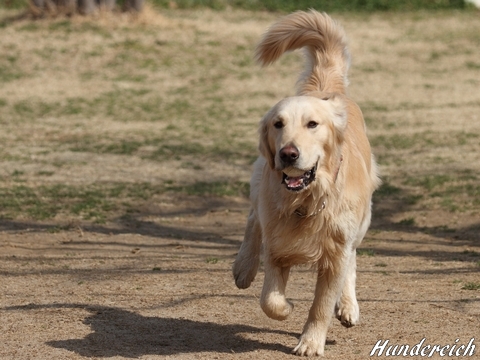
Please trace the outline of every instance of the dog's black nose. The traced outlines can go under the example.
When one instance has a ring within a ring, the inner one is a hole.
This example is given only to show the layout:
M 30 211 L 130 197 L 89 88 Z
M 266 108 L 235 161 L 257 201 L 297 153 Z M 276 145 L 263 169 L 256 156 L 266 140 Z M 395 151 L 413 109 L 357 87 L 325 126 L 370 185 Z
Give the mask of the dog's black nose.
M 292 144 L 288 144 L 281 149 L 279 153 L 281 159 L 283 163 L 287 165 L 291 165 L 295 163 L 295 162 L 299 157 L 300 153 L 298 148 Z

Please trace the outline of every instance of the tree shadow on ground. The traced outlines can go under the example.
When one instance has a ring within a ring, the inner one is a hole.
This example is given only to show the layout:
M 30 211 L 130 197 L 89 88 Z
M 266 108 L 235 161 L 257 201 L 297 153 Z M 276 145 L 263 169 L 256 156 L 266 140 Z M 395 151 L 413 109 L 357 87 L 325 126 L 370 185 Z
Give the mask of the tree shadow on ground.
M 82 304 L 50 304 L 44 305 L 31 304 L 22 306 L 13 306 L 4 309 L 8 311 L 46 309 L 50 308 L 81 309 L 88 311 L 91 315 L 85 318 L 83 323 L 91 327 L 92 332 L 83 338 L 79 339 L 57 340 L 46 342 L 50 347 L 65 349 L 85 357 L 111 357 L 118 356 L 130 358 L 136 358 L 146 355 L 173 355 L 183 353 L 213 352 L 222 353 L 241 353 L 258 350 L 289 352 L 290 349 L 280 344 L 263 342 L 242 336 L 244 334 L 274 333 L 295 336 L 299 335 L 281 331 L 260 328 L 244 325 L 222 325 L 210 322 L 204 322 L 178 318 L 146 317 L 133 312 L 113 307 L 97 306 Z
M 227 238 L 214 229 L 219 227 L 212 226 L 209 230 L 201 229 L 197 226 L 178 226 L 168 224 L 169 220 L 174 220 L 180 217 L 185 217 L 191 219 L 197 219 L 209 213 L 213 214 L 225 211 L 236 212 L 247 212 L 248 208 L 246 201 L 240 202 L 229 198 L 210 196 L 197 196 L 179 195 L 173 200 L 167 199 L 176 205 L 180 202 L 184 206 L 164 207 L 156 205 L 152 206 L 140 206 L 141 209 L 126 216 L 121 216 L 105 224 L 101 224 L 88 221 L 83 222 L 77 221 L 62 224 L 55 221 L 37 221 L 33 220 L 23 221 L 0 218 L 0 231 L 29 232 L 58 232 L 64 230 L 79 230 L 86 233 L 93 233 L 113 235 L 126 234 L 137 234 L 170 239 L 178 241 L 189 240 L 213 243 L 226 246 L 238 246 L 238 241 Z M 166 220 L 165 222 L 151 221 L 152 217 Z M 236 231 L 243 232 L 245 224 L 241 224 Z M 247 216 L 245 213 L 245 222 Z
M 246 222 L 248 201 L 244 199 L 210 196 L 196 196 L 169 194 L 166 201 L 176 205 L 163 207 L 152 201 L 141 206 L 137 212 L 130 213 L 127 218 L 119 217 L 111 223 L 104 224 L 86 223 L 78 225 L 67 224 L 64 228 L 61 224 L 30 221 L 0 220 L 0 230 L 5 231 L 39 232 L 69 230 L 77 228 L 85 232 L 113 235 L 124 234 L 138 234 L 169 240 L 172 242 L 161 244 L 135 244 L 143 248 L 181 246 L 183 241 L 194 241 L 189 247 L 212 249 L 212 245 L 219 250 L 238 250 L 239 239 L 243 234 L 245 224 L 237 220 L 236 224 L 229 224 L 228 234 L 223 227 L 215 226 L 215 213 L 226 211 L 244 213 Z M 457 251 L 431 251 L 427 249 L 415 250 L 414 245 L 446 245 L 472 247 L 480 247 L 480 223 L 468 227 L 451 229 L 443 226 L 431 227 L 421 227 L 413 223 L 396 223 L 392 220 L 396 215 L 408 212 L 415 208 L 410 199 L 414 196 L 407 189 L 392 187 L 387 183 L 374 194 L 373 216 L 370 230 L 387 231 L 412 234 L 417 233 L 427 234 L 436 239 L 422 240 L 402 240 L 398 238 L 387 239 L 389 244 L 400 240 L 405 246 L 408 241 L 416 242 L 408 251 L 404 245 L 402 250 L 388 247 L 383 249 L 375 248 L 376 252 L 389 256 L 402 256 L 406 254 L 441 261 L 455 260 L 466 261 L 479 261 L 470 253 L 462 254 Z M 189 218 L 190 225 L 179 225 L 173 220 L 179 217 Z M 103 245 L 124 246 L 124 243 L 113 240 L 110 244 L 104 241 Z M 96 244 L 85 240 L 83 244 L 87 248 L 96 246 Z M 75 246 L 82 245 L 82 240 L 75 240 Z M 202 217 L 204 223 L 200 226 L 196 221 Z M 208 219 L 203 217 L 209 213 L 213 215 Z M 150 220 L 160 218 L 167 221 Z M 474 250 L 473 255 L 479 252 Z M 362 247 L 368 246 L 364 243 Z
M 452 245 L 459 246 L 463 245 L 470 246 L 480 246 L 480 222 L 471 226 L 460 228 L 462 227 L 452 229 L 447 226 L 422 227 L 415 224 L 415 219 L 404 219 L 404 221 L 395 222 L 391 220 L 397 215 L 408 212 L 415 209 L 414 195 L 410 193 L 407 189 L 392 187 L 387 183 L 374 193 L 373 199 L 372 220 L 370 230 L 391 231 L 397 231 L 407 233 L 422 233 L 430 235 L 440 239 L 449 239 L 453 240 Z

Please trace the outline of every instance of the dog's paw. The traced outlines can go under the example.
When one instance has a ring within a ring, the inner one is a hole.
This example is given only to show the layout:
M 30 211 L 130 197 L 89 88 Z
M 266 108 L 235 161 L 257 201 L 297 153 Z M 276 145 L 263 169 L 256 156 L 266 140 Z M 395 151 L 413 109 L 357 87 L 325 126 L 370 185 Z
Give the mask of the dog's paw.
M 298 344 L 292 351 L 293 354 L 300 356 L 324 356 L 324 348 L 325 344 L 320 341 L 316 340 L 313 338 L 308 338 L 302 335 Z
M 347 328 L 349 328 L 355 325 L 359 322 L 359 307 L 357 301 L 351 301 L 353 300 L 345 301 L 342 299 L 339 304 L 336 305 L 335 311 L 335 315 L 337 319 L 341 322 L 341 324 Z
M 277 294 L 275 295 L 271 295 L 266 298 L 261 300 L 261 306 L 266 315 L 271 318 L 275 320 L 284 320 L 290 315 L 294 308 L 294 305 L 283 296 Z
M 259 265 L 259 258 L 257 257 L 252 259 L 252 258 L 243 257 L 239 254 L 236 259 L 233 266 L 233 274 L 235 281 L 236 286 L 240 289 L 245 289 L 249 287 L 254 279 L 257 273 Z

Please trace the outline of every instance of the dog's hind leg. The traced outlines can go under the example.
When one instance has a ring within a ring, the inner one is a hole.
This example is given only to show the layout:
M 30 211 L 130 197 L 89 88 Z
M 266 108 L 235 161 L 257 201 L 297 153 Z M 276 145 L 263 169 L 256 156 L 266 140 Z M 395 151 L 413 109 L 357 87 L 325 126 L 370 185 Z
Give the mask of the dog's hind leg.
M 247 223 L 244 239 L 235 260 L 233 267 L 233 274 L 236 286 L 241 289 L 249 288 L 257 273 L 260 261 L 260 255 L 262 240 L 262 236 L 261 229 L 253 209 L 250 212 Z

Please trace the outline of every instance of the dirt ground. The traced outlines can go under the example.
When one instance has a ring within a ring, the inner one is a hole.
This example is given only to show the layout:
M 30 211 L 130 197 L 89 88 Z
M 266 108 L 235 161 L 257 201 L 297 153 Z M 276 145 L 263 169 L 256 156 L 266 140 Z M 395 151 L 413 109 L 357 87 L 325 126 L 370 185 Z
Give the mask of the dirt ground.
M 249 290 L 238 290 L 232 280 L 231 265 L 241 240 L 248 204 L 244 201 L 167 198 L 168 210 L 157 208 L 149 214 L 148 219 L 135 229 L 102 226 L 87 226 L 54 234 L 46 233 L 43 224 L 2 223 L 2 261 L 1 354 L 4 359 L 162 358 L 181 359 L 293 359 L 289 352 L 295 345 L 312 300 L 314 276 L 309 269 L 295 269 L 289 282 L 288 293 L 296 308 L 290 318 L 283 322 L 270 321 L 261 311 L 258 299 L 261 289 L 262 271 Z M 425 336 L 430 344 L 452 344 L 458 338 L 466 343 L 478 335 L 480 312 L 478 291 L 462 290 L 460 281 L 478 281 L 478 272 L 465 249 L 479 249 L 475 242 L 462 238 L 457 239 L 401 230 L 372 230 L 363 246 L 374 251 L 374 255 L 361 255 L 358 259 L 358 296 L 361 309 L 361 324 L 346 330 L 334 319 L 328 336 L 335 344 L 327 345 L 326 357 L 333 359 L 365 359 L 379 339 L 389 339 L 391 343 L 415 345 Z
M 246 197 L 199 195 L 165 191 L 143 201 L 127 220 L 96 222 L 65 214 L 42 220 L 20 215 L 0 218 L 0 359 L 85 359 L 89 358 L 192 359 L 294 359 L 290 352 L 299 337 L 312 300 L 315 274 L 307 268 L 294 268 L 286 293 L 295 305 L 294 313 L 283 323 L 268 319 L 259 307 L 259 298 L 263 277 L 262 268 L 249 290 L 236 289 L 230 270 L 242 239 L 249 204 Z M 415 345 L 426 337 L 425 344 L 466 344 L 475 337 L 476 355 L 480 354 L 480 204 L 467 193 L 453 194 L 454 206 L 465 204 L 465 211 L 445 207 L 440 194 L 434 195 L 411 181 L 402 182 L 408 174 L 431 177 L 437 172 L 455 174 L 468 169 L 470 185 L 478 187 L 480 164 L 479 126 L 480 94 L 480 40 L 478 36 L 479 16 L 452 13 L 435 16 L 386 14 L 367 17 L 341 16 L 351 40 L 354 60 L 351 95 L 363 106 L 384 180 L 392 186 L 376 197 L 373 224 L 358 253 L 358 293 L 361 315 L 360 325 L 345 330 L 334 318 L 329 331 L 325 359 L 367 359 L 377 340 L 389 340 L 391 344 Z M 33 177 L 39 163 L 31 159 L 2 158 L 1 186 L 11 186 L 13 169 L 22 169 L 26 185 L 54 182 L 88 183 L 91 179 L 127 179 L 132 182 L 163 181 L 157 169 L 173 180 L 176 171 L 189 181 L 187 170 L 172 159 L 159 164 L 132 157 L 124 161 L 112 154 L 79 154 L 75 164 L 60 169 L 46 181 Z M 228 17 L 236 17 L 238 27 L 229 31 L 245 33 L 248 45 L 254 44 L 265 27 L 275 18 L 275 14 L 260 14 L 253 20 L 242 12 L 235 15 L 209 12 L 202 16 L 185 19 L 214 38 L 213 22 L 228 28 Z M 22 139 L 35 129 L 34 137 L 49 134 L 51 118 L 46 117 L 30 127 L 5 120 L 3 139 L 13 154 L 32 151 Z M 229 174 L 246 182 L 250 169 L 248 164 L 216 165 L 213 160 L 210 167 L 192 169 L 191 178 L 200 180 Z M 59 65 L 59 75 L 43 98 L 98 91 L 93 81 L 87 89 L 61 84 L 66 79 Z M 39 77 L 26 80 L 23 90 L 7 82 L 0 94 L 7 102 L 25 96 L 44 81 Z M 394 151 L 382 139 L 388 135 L 421 133 L 427 140 Z M 265 101 L 272 103 L 284 93 L 290 93 L 296 74 L 280 75 L 267 84 L 275 95 Z M 36 155 L 47 168 L 58 157 L 74 156 L 60 146 L 54 153 Z M 244 141 L 255 143 L 257 116 L 245 125 Z M 152 123 L 132 125 L 121 123 L 114 131 L 133 134 L 131 126 L 154 132 Z M 5 35 L 20 33 L 28 19 L 0 28 Z M 109 119 L 99 123 L 96 117 L 93 131 L 109 131 L 114 128 Z M 252 77 L 238 91 L 248 91 L 249 85 L 273 75 L 275 70 L 268 70 L 264 78 Z M 474 135 L 452 144 L 447 135 L 457 133 Z M 415 205 L 405 200 L 424 191 L 428 195 Z M 167 40 L 176 30 L 169 24 L 160 37 Z M 32 47 L 38 39 L 28 33 L 23 40 Z M 182 13 L 169 13 L 176 22 Z M 408 195 L 398 195 L 397 187 Z M 125 35 L 118 31 L 113 38 Z

